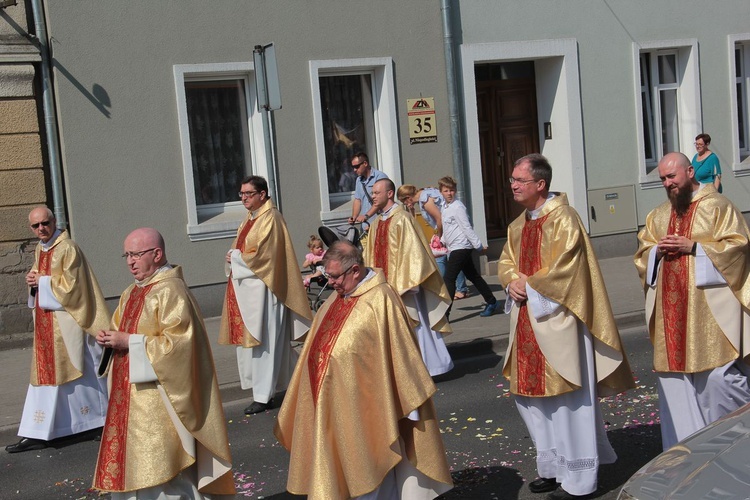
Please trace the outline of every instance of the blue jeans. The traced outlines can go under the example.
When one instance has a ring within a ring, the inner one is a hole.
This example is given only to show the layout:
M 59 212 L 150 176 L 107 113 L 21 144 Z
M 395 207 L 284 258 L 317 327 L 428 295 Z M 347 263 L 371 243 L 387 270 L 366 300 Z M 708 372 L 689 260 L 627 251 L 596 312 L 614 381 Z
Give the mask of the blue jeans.
M 456 292 L 460 292 L 465 294 L 469 291 L 468 287 L 466 283 L 466 279 L 465 275 L 462 270 L 457 277 L 456 282 Z M 445 254 L 444 256 L 436 257 L 436 262 L 440 272 L 441 276 L 445 276 L 446 266 L 448 257 Z

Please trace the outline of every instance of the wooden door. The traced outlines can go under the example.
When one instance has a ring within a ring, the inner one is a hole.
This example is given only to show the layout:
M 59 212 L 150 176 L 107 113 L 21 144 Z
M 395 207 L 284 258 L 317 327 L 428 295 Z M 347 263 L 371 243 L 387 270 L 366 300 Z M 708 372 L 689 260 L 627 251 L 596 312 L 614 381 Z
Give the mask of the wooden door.
M 535 84 L 533 76 L 531 78 L 491 79 L 477 82 L 477 98 L 484 201 L 487 234 L 490 239 L 507 237 L 507 225 L 524 210 L 513 199 L 508 179 L 511 175 L 514 163 L 517 159 L 530 153 L 539 152 L 539 142 Z

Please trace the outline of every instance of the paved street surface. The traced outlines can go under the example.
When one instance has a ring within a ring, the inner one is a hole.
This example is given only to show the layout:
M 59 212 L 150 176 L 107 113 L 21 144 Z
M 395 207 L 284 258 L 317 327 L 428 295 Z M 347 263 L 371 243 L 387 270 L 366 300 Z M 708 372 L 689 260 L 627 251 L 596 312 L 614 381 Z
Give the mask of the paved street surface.
M 448 458 L 456 487 L 442 499 L 543 499 L 544 495 L 530 493 L 524 484 L 536 478 L 533 447 L 508 391 L 508 384 L 500 372 L 509 329 L 509 317 L 502 315 L 484 319 L 477 316 L 482 309 L 481 297 L 476 295 L 455 303 L 451 320 L 455 332 L 445 339 L 457 364 L 453 371 L 436 379 L 438 388 L 435 400 Z M 622 483 L 643 464 L 661 451 L 655 383 L 651 367 L 651 349 L 643 325 L 643 297 L 631 257 L 620 257 L 600 261 L 610 298 L 639 387 L 619 397 L 604 400 L 603 411 L 611 441 L 620 458 L 616 464 L 601 466 L 598 499 L 614 499 Z M 242 411 L 250 402 L 251 392 L 239 390 L 234 348 L 215 344 L 219 318 L 209 318 L 206 323 L 213 342 L 213 349 L 233 451 L 235 478 L 239 491 L 238 497 L 277 499 L 301 498 L 285 493 L 288 453 L 277 443 L 272 431 L 278 409 L 246 418 Z M 55 441 L 45 450 L 11 455 L 0 449 L 0 499 L 77 499 L 110 498 L 89 490 L 99 444 L 89 435 Z M 2 381 L 2 404 L 0 408 L 0 446 L 17 441 L 16 434 L 29 377 L 30 349 L 0 350 L 0 377 Z M 487 279 L 499 299 L 505 297 L 495 277 Z

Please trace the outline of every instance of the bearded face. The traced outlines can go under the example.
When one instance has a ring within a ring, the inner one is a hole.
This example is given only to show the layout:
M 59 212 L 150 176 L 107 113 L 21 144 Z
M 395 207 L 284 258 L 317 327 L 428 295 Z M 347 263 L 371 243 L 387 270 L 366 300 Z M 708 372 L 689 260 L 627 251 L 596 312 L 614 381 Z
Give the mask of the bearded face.
M 688 211 L 692 198 L 693 189 L 691 184 L 687 184 L 678 187 L 666 188 L 667 194 L 673 208 L 678 215 L 683 215 Z

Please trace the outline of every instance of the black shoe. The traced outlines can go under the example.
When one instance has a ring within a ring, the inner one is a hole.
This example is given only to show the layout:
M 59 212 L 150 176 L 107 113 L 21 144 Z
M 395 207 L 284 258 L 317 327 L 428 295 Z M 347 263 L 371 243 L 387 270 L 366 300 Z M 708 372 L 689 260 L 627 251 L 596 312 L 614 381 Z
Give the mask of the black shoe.
M 273 408 L 273 400 L 271 400 L 267 403 L 262 403 L 255 401 L 248 407 L 244 411 L 245 415 L 250 415 L 260 413 Z
M 39 450 L 43 449 L 47 447 L 47 442 L 43 440 L 36 439 L 23 437 L 17 443 L 6 446 L 5 450 L 9 453 L 15 453 L 34 450 Z
M 555 478 L 539 478 L 531 482 L 530 482 L 528 486 L 530 491 L 534 493 L 538 493 L 551 492 L 557 489 L 560 485 Z
M 546 496 L 546 500 L 582 500 L 590 498 L 591 496 L 590 494 L 584 495 L 573 495 L 569 493 L 560 486 L 558 486 L 553 492 Z

